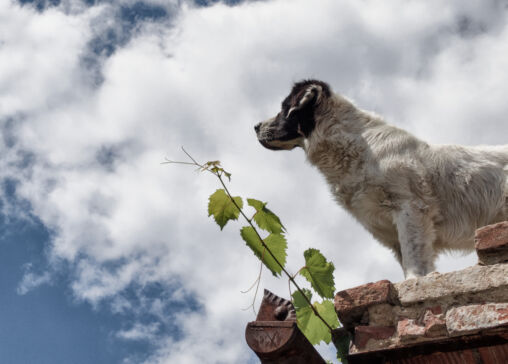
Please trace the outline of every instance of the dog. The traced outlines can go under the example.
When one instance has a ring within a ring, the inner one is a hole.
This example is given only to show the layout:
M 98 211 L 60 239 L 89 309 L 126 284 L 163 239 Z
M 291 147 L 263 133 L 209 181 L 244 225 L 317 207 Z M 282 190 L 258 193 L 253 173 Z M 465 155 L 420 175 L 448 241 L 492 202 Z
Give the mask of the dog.
M 324 176 L 336 201 L 350 213 L 380 242 L 393 251 L 407 279 L 425 275 L 435 270 L 434 262 L 440 252 L 451 250 L 469 251 L 474 248 L 474 232 L 479 227 L 508 219 L 508 145 L 468 147 L 453 145 L 430 145 L 401 129 L 386 123 L 380 116 L 361 110 L 343 96 L 333 93 L 329 85 L 319 80 L 305 80 L 294 84 L 291 93 L 283 100 L 281 111 L 274 117 L 254 126 L 259 142 L 270 150 L 290 150 L 296 147 L 303 148 L 310 163 L 317 167 Z

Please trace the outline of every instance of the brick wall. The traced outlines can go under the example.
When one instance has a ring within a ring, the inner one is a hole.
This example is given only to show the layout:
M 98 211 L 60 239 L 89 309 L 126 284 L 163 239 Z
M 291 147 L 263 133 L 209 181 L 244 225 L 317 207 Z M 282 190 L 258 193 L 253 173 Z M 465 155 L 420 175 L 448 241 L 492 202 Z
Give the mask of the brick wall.
M 411 279 L 395 284 L 385 280 L 360 286 L 336 293 L 335 305 L 338 316 L 344 326 L 354 336 L 350 352 L 350 363 L 461 363 L 508 364 L 508 221 L 478 229 L 476 237 L 476 247 L 480 264 L 460 271 L 442 274 L 436 272 L 416 279 Z

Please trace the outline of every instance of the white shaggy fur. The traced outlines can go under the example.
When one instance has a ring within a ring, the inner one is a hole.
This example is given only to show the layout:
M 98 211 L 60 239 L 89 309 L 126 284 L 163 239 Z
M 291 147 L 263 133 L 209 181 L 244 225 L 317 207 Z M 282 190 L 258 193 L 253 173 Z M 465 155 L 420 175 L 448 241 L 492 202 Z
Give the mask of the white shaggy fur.
M 394 252 L 407 278 L 426 274 L 434 270 L 434 261 L 439 252 L 451 249 L 472 250 L 475 228 L 508 219 L 508 145 L 493 147 L 467 147 L 452 145 L 429 145 L 405 131 L 385 123 L 379 116 L 361 110 L 340 95 L 332 94 L 327 97 L 321 95 L 322 89 L 311 84 L 304 95 L 309 96 L 309 91 L 318 92 L 313 105 L 315 126 L 311 133 L 282 143 L 276 140 L 262 140 L 264 135 L 269 135 L 275 117 L 257 126 L 258 136 L 263 145 L 287 149 L 299 146 L 305 150 L 308 160 L 323 173 L 337 202 L 347 210 L 378 240 Z

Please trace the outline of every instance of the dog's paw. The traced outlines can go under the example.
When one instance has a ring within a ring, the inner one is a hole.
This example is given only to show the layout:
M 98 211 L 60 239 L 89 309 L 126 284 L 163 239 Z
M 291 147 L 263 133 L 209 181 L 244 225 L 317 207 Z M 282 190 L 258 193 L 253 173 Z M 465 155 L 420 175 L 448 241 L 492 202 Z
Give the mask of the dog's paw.
M 408 272 L 405 276 L 405 280 L 414 279 L 418 278 L 419 276 L 419 275 L 413 272 Z

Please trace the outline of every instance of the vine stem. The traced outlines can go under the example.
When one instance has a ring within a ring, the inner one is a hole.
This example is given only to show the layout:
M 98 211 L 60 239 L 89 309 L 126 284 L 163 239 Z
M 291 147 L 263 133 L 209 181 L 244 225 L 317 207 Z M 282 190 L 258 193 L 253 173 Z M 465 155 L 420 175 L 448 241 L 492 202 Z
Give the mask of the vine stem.
M 254 230 L 258 238 L 261 242 L 264 248 L 271 256 L 274 260 L 279 266 L 299 292 L 300 292 L 311 308 L 316 316 L 320 318 L 322 322 L 326 325 L 331 332 L 333 330 L 329 324 L 323 319 L 316 309 L 312 304 L 310 300 L 296 282 L 294 278 L 284 267 L 275 256 L 270 249 L 265 243 L 257 230 L 255 226 L 247 217 L 244 213 L 242 209 L 238 205 L 227 188 L 220 174 L 211 172 L 216 175 L 220 181 L 226 193 L 235 206 L 239 211 L 244 218 Z
M 193 163 L 178 162 L 167 160 L 166 164 L 167 163 L 189 164 L 193 164 L 200 168 L 209 172 L 216 176 L 219 180 L 229 198 L 234 205 L 238 210 L 243 217 L 249 224 L 253 229 L 261 243 L 264 249 L 267 251 L 284 273 L 285 273 L 289 280 L 302 295 L 313 311 L 316 316 L 322 321 L 331 332 L 334 330 L 318 312 L 310 300 L 304 292 L 302 288 L 297 284 L 293 276 L 286 270 L 263 240 L 255 226 L 249 218 L 245 214 L 240 206 L 235 201 L 223 180 L 220 171 L 214 171 L 210 170 L 208 166 L 200 164 L 182 147 L 183 152 L 191 159 Z

